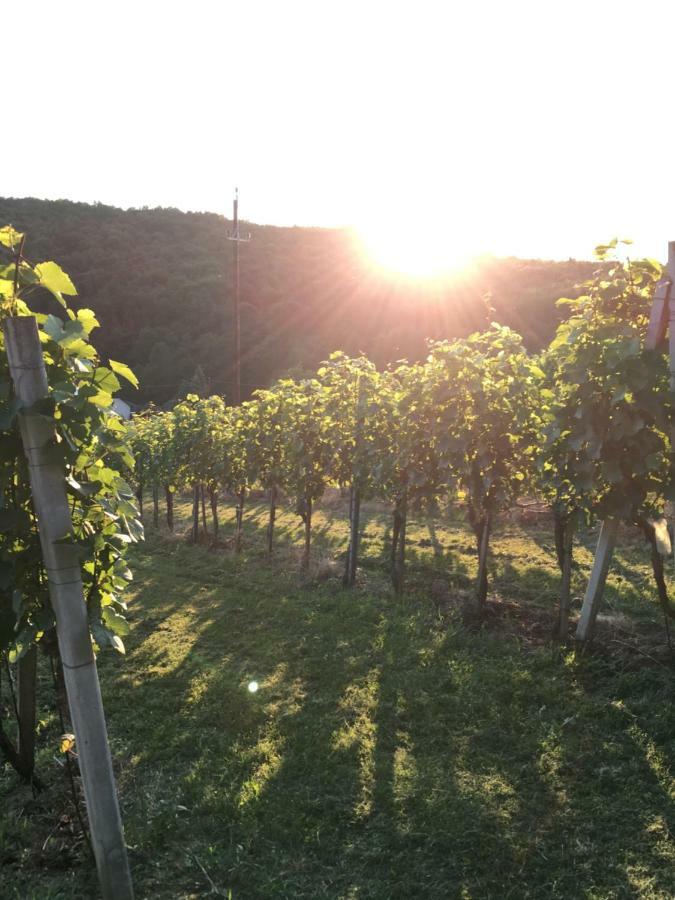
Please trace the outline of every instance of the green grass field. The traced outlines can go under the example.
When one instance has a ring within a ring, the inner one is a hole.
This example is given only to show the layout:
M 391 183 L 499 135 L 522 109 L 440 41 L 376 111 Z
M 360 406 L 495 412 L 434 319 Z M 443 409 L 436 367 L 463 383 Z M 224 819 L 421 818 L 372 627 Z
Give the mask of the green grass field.
M 190 546 L 185 539 L 189 510 L 183 502 L 176 537 L 149 528 L 147 543 L 134 551 L 127 657 L 101 656 L 100 672 L 137 897 L 330 898 L 669 898 L 675 896 L 674 675 L 642 542 L 626 531 L 614 566 L 595 646 L 583 656 L 549 642 L 558 583 L 549 524 L 503 521 L 494 536 L 490 604 L 482 626 L 463 624 L 462 610 L 477 566 L 473 540 L 461 520 L 411 523 L 407 592 L 395 600 L 386 570 L 389 517 L 376 507 L 367 509 L 359 586 L 349 593 L 341 587 L 341 559 L 347 536 L 344 506 L 335 498 L 317 510 L 313 569 L 304 575 L 298 567 L 301 532 L 291 512 L 280 516 L 279 547 L 272 562 L 264 556 L 265 509 L 254 506 L 246 513 L 244 552 L 237 559 L 229 547 Z M 4 898 L 95 898 L 96 880 L 76 823 L 58 751 L 59 728 L 50 679 L 42 659 L 39 771 L 49 789 L 36 798 L 5 767 L 0 785 L 0 895 Z M 578 556 L 574 591 L 582 593 L 595 535 L 587 534 Z M 231 515 L 223 524 L 223 537 L 231 533 Z

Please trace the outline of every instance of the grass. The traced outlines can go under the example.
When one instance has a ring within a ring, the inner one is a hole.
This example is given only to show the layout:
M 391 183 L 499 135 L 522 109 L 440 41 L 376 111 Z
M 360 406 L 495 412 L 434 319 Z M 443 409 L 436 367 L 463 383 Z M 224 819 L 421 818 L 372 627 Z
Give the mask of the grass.
M 344 508 L 335 499 L 316 512 L 315 564 L 307 576 L 298 569 L 301 534 L 293 514 L 279 516 L 279 548 L 271 563 L 263 554 L 264 506 L 253 506 L 247 513 L 242 557 L 150 530 L 147 543 L 133 553 L 134 582 L 127 658 L 100 657 L 100 672 L 137 895 L 149 898 L 227 897 L 240 898 L 668 898 L 675 895 L 674 786 L 671 769 L 675 748 L 674 679 L 642 544 L 625 535 L 610 578 L 605 613 L 594 651 L 583 656 L 548 642 L 558 581 L 548 524 L 503 521 L 494 538 L 491 605 L 481 628 L 464 626 L 460 610 L 477 567 L 472 538 L 461 520 L 411 523 L 407 592 L 399 601 L 390 592 L 385 566 L 388 518 L 376 506 L 365 511 L 363 559 L 356 591 L 342 590 L 338 563 L 347 535 Z M 39 770 L 50 789 L 35 799 L 6 768 L 0 783 L 0 896 L 8 898 L 86 898 L 96 896 L 95 879 L 74 819 L 56 749 L 59 730 L 44 664 Z M 581 592 L 592 556 L 593 534 L 579 550 L 575 589 Z M 179 532 L 188 528 L 188 504 L 180 504 Z M 256 694 L 246 688 L 253 679 L 260 683 Z

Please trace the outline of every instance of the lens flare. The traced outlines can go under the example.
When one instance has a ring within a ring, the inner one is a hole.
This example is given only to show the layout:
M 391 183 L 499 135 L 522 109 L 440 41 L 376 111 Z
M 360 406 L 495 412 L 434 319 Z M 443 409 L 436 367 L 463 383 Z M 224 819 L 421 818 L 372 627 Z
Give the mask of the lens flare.
M 374 220 L 355 229 L 362 253 L 368 262 L 380 270 L 401 277 L 424 280 L 436 279 L 451 275 L 468 266 L 479 253 L 475 242 L 467 235 L 449 232 L 447 228 L 439 227 L 429 232 L 412 232 L 399 221 Z

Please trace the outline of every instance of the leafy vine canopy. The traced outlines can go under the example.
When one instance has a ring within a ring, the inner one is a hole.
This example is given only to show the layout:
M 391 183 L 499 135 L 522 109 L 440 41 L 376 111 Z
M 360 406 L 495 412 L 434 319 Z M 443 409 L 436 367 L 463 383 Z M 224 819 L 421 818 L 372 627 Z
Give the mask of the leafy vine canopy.
M 123 637 L 128 630 L 123 592 L 133 577 L 125 559 L 128 546 L 144 537 L 129 477 L 134 465 L 127 424 L 113 411 L 113 397 L 123 379 L 137 388 L 137 378 L 125 363 L 111 361 L 103 366 L 89 337 L 98 324 L 92 309 L 72 310 L 67 301 L 78 293 L 69 276 L 53 260 L 32 264 L 24 255 L 24 236 L 8 225 L 0 229 L 0 302 L 1 317 L 34 315 L 37 321 L 49 386 L 49 396 L 24 411 L 13 390 L 3 337 L 0 333 L 0 650 L 7 652 L 11 661 L 20 657 L 31 645 L 53 634 L 54 618 L 50 604 L 28 474 L 17 421 L 21 412 L 44 417 L 53 427 L 52 458 L 64 468 L 67 491 L 71 502 L 72 530 L 61 539 L 78 548 L 92 639 L 98 648 L 111 647 L 124 653 Z M 31 296 L 46 289 L 63 309 L 61 315 L 35 313 L 30 306 Z

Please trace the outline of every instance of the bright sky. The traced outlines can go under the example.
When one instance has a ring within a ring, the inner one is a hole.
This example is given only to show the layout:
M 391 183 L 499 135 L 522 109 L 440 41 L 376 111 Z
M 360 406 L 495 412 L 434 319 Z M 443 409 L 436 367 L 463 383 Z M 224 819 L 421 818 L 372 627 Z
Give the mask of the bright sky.
M 230 213 L 233 187 L 240 186 L 242 217 L 258 223 L 356 226 L 376 245 L 404 240 L 435 255 L 452 246 L 455 256 L 478 252 L 554 257 L 589 256 L 593 246 L 615 235 L 634 237 L 637 250 L 664 258 L 668 239 L 675 239 L 675 185 L 673 111 L 675 3 L 619 0 L 535 0 L 438 0 L 357 0 L 242 0 L 238 2 L 156 0 L 32 0 L 3 6 L 4 150 L 0 173 L 0 195 L 99 201 L 119 206 L 165 206 Z

